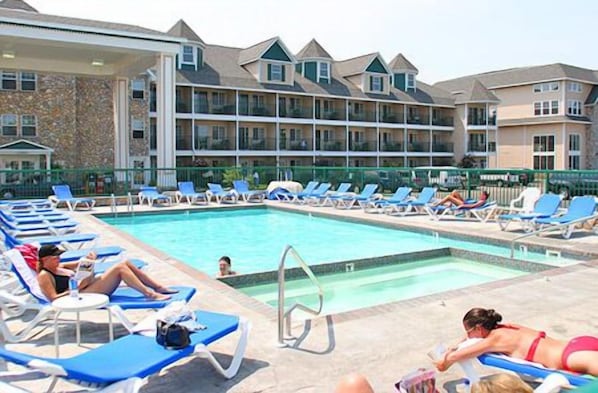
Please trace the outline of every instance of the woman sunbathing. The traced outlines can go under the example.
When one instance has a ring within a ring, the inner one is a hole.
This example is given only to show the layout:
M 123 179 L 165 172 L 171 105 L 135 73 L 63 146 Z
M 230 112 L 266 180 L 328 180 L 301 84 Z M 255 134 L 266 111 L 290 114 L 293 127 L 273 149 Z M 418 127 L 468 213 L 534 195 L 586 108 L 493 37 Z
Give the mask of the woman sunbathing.
M 545 332 L 532 329 L 519 325 L 499 324 L 503 317 L 492 309 L 473 308 L 463 317 L 463 325 L 468 338 L 481 338 L 481 341 L 461 349 L 451 349 L 444 354 L 441 360 L 434 363 L 439 371 L 445 371 L 453 364 L 463 359 L 476 357 L 484 353 L 496 352 L 517 358 L 541 364 L 545 367 L 594 375 L 598 377 L 598 337 L 584 336 L 574 338 L 567 342 L 547 337 Z
M 431 206 L 438 206 L 443 205 L 449 207 L 454 206 L 458 208 L 474 208 L 482 206 L 485 204 L 489 196 L 489 192 L 483 190 L 478 201 L 471 203 L 466 203 L 465 199 L 455 190 L 445 197 Z
M 98 293 L 111 295 L 123 281 L 130 287 L 138 291 L 148 298 L 156 300 L 166 300 L 170 298 L 169 294 L 176 293 L 176 290 L 172 290 L 158 283 L 128 261 L 124 261 L 113 266 L 100 276 L 91 276 L 84 279 L 79 283 L 79 291 L 83 293 Z M 60 263 L 60 254 L 65 251 L 53 245 L 44 245 L 39 250 L 37 267 L 39 284 L 42 292 L 50 301 L 69 294 L 69 280 L 80 262 Z M 96 259 L 92 252 L 87 258 Z

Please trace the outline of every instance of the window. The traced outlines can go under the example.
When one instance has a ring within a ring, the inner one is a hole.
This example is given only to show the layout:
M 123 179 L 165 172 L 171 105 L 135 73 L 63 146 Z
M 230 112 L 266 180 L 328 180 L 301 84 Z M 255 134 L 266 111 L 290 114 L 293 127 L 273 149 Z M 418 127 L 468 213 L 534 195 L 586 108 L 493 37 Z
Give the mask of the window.
M 329 63 L 325 62 L 319 62 L 319 79 L 329 79 L 330 77 Z
M 144 99 L 145 85 L 145 81 L 142 79 L 136 79 L 131 81 L 132 89 L 132 98 L 137 99 Z
M 533 157 L 534 169 L 540 170 L 547 169 L 551 170 L 554 169 L 555 153 L 555 145 L 554 141 L 555 139 L 554 135 L 541 135 L 533 137 Z
M 17 88 L 17 74 L 14 72 L 8 72 L 4 71 L 3 73 L 2 71 L 2 89 L 5 90 L 16 90 Z
M 184 64 L 195 64 L 194 50 L 194 46 L 184 45 L 183 48 L 182 59 L 181 63 Z
M 290 135 L 290 141 L 299 141 L 302 139 L 301 136 L 302 130 L 300 129 L 292 128 L 291 127 L 289 137 Z
M 570 134 L 569 137 L 568 168 L 573 170 L 580 169 L 581 143 L 581 136 L 578 134 Z
M 567 113 L 568 115 L 581 116 L 582 114 L 582 105 L 581 101 L 577 100 L 568 100 Z
M 21 90 L 24 91 L 35 91 L 36 89 L 36 74 L 34 73 L 26 72 L 22 72 L 20 75 L 20 80 Z
M 265 136 L 265 129 L 260 127 L 254 127 L 252 131 L 252 139 L 255 141 L 260 141 L 264 140 Z
M 378 76 L 372 76 L 371 79 L 371 91 L 376 91 L 380 92 L 383 91 L 383 86 L 382 77 Z
M 582 91 L 582 87 L 581 83 L 577 82 L 569 82 L 568 85 L 568 91 L 571 92 L 576 92 L 581 93 Z
M 558 100 L 553 100 L 551 101 L 544 101 L 534 102 L 534 116 L 540 116 L 554 114 L 558 114 Z
M 134 119 L 136 118 L 132 119 L 132 135 L 134 139 L 143 139 L 144 137 L 145 125 L 144 120 L 140 119 Z
M 549 82 L 545 83 L 542 83 L 533 85 L 533 89 L 534 93 L 548 92 L 551 91 L 558 91 L 559 89 L 559 82 Z
M 21 118 L 21 135 L 23 136 L 32 137 L 36 136 L 36 130 L 37 126 L 36 121 L 36 116 L 34 115 L 22 115 Z
M 270 79 L 268 80 L 277 81 L 283 81 L 282 75 L 283 71 L 282 72 L 283 67 L 282 64 L 271 64 L 270 67 L 271 72 L 270 73 Z
M 212 129 L 212 138 L 215 140 L 224 140 L 225 138 L 225 127 L 223 126 L 213 126 Z
M 217 106 L 225 106 L 226 104 L 226 97 L 225 93 L 221 92 L 213 92 L 212 95 L 212 105 Z
M 208 139 L 208 133 L 209 127 L 196 124 L 194 126 L 194 149 L 196 150 L 207 149 Z
M 416 89 L 416 83 L 415 74 L 409 73 L 407 75 L 406 89 Z
M 3 115 L 2 116 L 2 123 L 1 121 L 2 129 L 2 135 L 7 136 L 16 136 L 17 134 L 17 116 L 12 114 L 5 114 Z

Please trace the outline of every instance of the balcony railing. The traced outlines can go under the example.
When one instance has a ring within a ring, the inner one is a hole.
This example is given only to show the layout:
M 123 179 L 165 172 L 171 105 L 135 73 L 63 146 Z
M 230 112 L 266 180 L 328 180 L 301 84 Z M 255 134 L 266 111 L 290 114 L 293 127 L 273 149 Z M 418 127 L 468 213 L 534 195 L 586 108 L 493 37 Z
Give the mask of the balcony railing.
M 372 111 L 363 111 L 365 112 L 360 112 L 356 113 L 352 112 L 349 113 L 349 120 L 352 121 L 376 122 L 376 113 Z
M 402 143 L 398 142 L 382 142 L 380 145 L 380 151 L 387 152 L 400 152 L 404 151 L 404 147 Z
M 191 105 L 185 102 L 176 102 L 176 112 L 179 113 L 191 113 Z
M 375 151 L 376 147 L 376 143 L 373 141 L 354 141 L 350 140 L 349 143 L 349 151 Z
M 327 111 L 322 111 L 318 114 L 316 114 L 316 119 L 331 120 L 345 120 L 345 114 L 344 110 L 329 110 Z
M 316 150 L 321 151 L 344 151 L 345 149 L 345 140 L 341 139 L 330 139 L 326 140 L 316 140 Z
M 293 140 L 281 139 L 279 142 L 279 150 L 304 151 L 308 151 L 312 150 L 312 145 L 311 141 L 306 139 L 298 140 Z
M 487 124 L 486 122 L 486 118 L 484 117 L 478 118 L 480 117 L 469 117 L 468 120 L 468 125 L 473 126 L 484 126 Z M 489 125 L 495 126 L 496 124 L 496 116 L 492 116 L 488 118 L 488 126 Z
M 452 143 L 433 143 L 432 146 L 432 152 L 454 152 L 454 144 Z
M 416 142 L 408 143 L 407 146 L 407 151 L 410 152 L 430 152 L 430 143 L 426 141 L 422 142 Z
M 468 144 L 468 151 L 471 152 L 486 152 L 486 143 L 470 142 Z
M 410 124 L 426 125 L 429 124 L 429 120 L 427 116 L 424 116 L 415 115 L 411 116 L 408 116 L 407 119 L 407 123 Z
M 255 106 L 257 107 L 244 108 L 240 108 L 239 111 L 239 115 L 252 116 L 265 116 L 263 117 L 273 116 L 275 112 L 272 108 L 264 106 Z
M 283 107 L 279 108 L 280 113 L 279 117 L 294 118 L 306 118 L 311 119 L 313 115 L 311 108 L 284 108 Z
M 275 138 L 259 138 L 257 139 L 251 139 L 245 140 L 241 139 L 239 142 L 239 150 L 255 150 L 259 151 L 268 150 L 275 150 Z
M 432 124 L 438 126 L 453 126 L 454 124 L 454 120 L 452 116 L 447 116 L 445 117 L 433 117 L 432 120 Z
M 227 138 L 221 139 L 216 139 L 209 137 L 200 137 L 195 139 L 195 143 L 194 150 L 234 150 L 234 141 Z M 178 149 L 178 143 L 177 146 Z
M 381 113 L 379 118 L 380 122 L 387 123 L 402 123 L 404 120 L 404 114 L 399 112 L 387 112 L 385 113 Z

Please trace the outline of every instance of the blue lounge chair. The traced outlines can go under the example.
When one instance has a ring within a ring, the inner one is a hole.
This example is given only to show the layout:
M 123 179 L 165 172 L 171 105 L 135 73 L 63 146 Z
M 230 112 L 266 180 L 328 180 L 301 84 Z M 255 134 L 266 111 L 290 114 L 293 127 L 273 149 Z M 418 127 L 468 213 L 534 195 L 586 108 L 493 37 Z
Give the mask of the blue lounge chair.
M 45 236 L 21 238 L 17 238 L 13 236 L 0 224 L 0 231 L 4 238 L 4 243 L 7 249 L 13 248 L 16 245 L 27 243 L 38 243 L 41 245 L 49 244 L 58 245 L 77 245 L 79 249 L 85 244 L 96 240 L 98 236 L 97 234 L 86 234 L 78 233 L 55 236 Z
M 151 186 L 142 186 L 138 194 L 139 204 L 142 205 L 144 201 L 147 202 L 148 206 L 153 206 L 157 202 L 170 205 L 172 204 L 172 200 L 170 196 L 159 193 L 157 187 Z
M 560 216 L 554 216 L 546 218 L 541 218 L 534 220 L 539 229 L 550 228 L 557 230 L 561 230 L 561 234 L 563 238 L 568 239 L 574 230 L 576 225 L 598 217 L 596 213 L 596 199 L 592 196 L 584 196 L 580 197 L 574 197 L 566 213 Z
M 208 189 L 206 193 L 208 197 L 208 200 L 212 200 L 213 197 L 219 205 L 223 202 L 234 203 L 238 202 L 237 201 L 237 194 L 233 191 L 228 191 L 224 190 L 221 184 L 213 183 L 208 183 Z
M 19 251 L 14 249 L 5 252 L 4 257 L 11 262 L 11 269 L 16 275 L 24 289 L 29 296 L 25 299 L 11 296 L 4 291 L 0 297 L 0 310 L 16 306 L 22 309 L 32 309 L 37 310 L 39 315 L 45 317 L 40 319 L 36 316 L 22 331 L 15 335 L 9 332 L 5 322 L 0 319 L 0 329 L 7 331 L 9 336 L 4 337 L 9 341 L 20 341 L 42 320 L 46 318 L 53 310 L 50 303 L 41 290 L 35 272 L 29 268 Z M 167 300 L 159 300 L 147 299 L 140 293 L 128 287 L 119 287 L 110 297 L 110 302 L 107 307 L 130 333 L 135 325 L 126 317 L 124 310 L 131 309 L 153 309 L 162 308 L 174 301 L 181 301 L 188 302 L 195 293 L 195 288 L 178 286 L 173 286 L 178 292 L 174 294 Z M 31 302 L 32 297 L 35 301 Z
M 6 221 L 11 222 L 17 225 L 24 224 L 37 223 L 68 221 L 71 217 L 62 213 L 49 215 L 41 214 L 15 215 L 7 211 L 0 209 L 0 216 Z
M 190 346 L 177 350 L 168 350 L 156 343 L 155 338 L 137 334 L 127 335 L 78 355 L 65 359 L 45 358 L 0 348 L 0 357 L 12 363 L 23 366 L 52 377 L 51 389 L 60 378 L 89 387 L 113 387 L 118 383 L 125 384 L 127 380 L 137 388 L 141 385 L 140 380 L 156 373 L 180 360 L 195 354 L 201 357 L 205 357 L 214 368 L 228 380 L 237 374 L 242 362 L 247 344 L 250 325 L 248 321 L 233 315 L 202 311 L 195 311 L 196 319 L 207 328 L 190 333 Z M 235 351 L 229 366 L 225 369 L 207 348 L 212 343 L 237 331 L 241 332 Z
M 278 199 L 283 202 L 289 202 L 293 201 L 296 197 L 301 198 L 307 196 L 313 192 L 316 188 L 320 182 L 314 181 L 310 181 L 302 191 L 295 193 L 291 192 L 287 193 L 281 193 L 277 195 Z
M 324 199 L 326 194 L 331 187 L 331 183 L 320 183 L 316 189 L 312 192 L 305 196 L 301 197 L 295 197 L 291 202 L 301 204 L 307 203 L 312 205 L 316 205 L 320 203 L 320 201 Z
M 352 196 L 344 196 L 337 199 L 334 206 L 335 208 L 344 209 L 351 209 L 356 204 L 361 205 L 367 203 L 371 200 L 375 192 L 378 187 L 378 184 L 366 184 L 364 188 L 360 194 Z
M 502 231 L 505 231 L 508 226 L 513 220 L 521 223 L 523 229 L 527 231 L 531 229 L 534 221 L 540 218 L 550 217 L 556 213 L 562 200 L 562 196 L 555 194 L 545 194 L 540 196 L 531 212 L 515 214 L 502 214 L 497 217 L 497 221 Z
M 473 207 L 465 206 L 452 206 L 448 207 L 443 205 L 433 206 L 428 205 L 424 206 L 424 210 L 429 214 L 432 219 L 439 220 L 443 217 L 448 215 L 459 216 L 463 215 L 470 218 L 472 216 L 481 222 L 486 222 L 493 214 L 497 207 L 496 201 L 485 201 L 482 205 Z M 466 200 L 465 203 L 469 204 L 477 202 L 476 200 Z
M 391 197 L 387 199 L 383 199 L 375 200 L 370 201 L 363 206 L 365 212 L 375 212 L 382 213 L 385 209 L 385 208 L 391 204 L 407 202 L 410 194 L 412 190 L 410 187 L 399 187 Z
M 389 214 L 393 214 L 398 213 L 403 215 L 411 211 L 423 211 L 425 207 L 433 201 L 437 191 L 436 187 L 424 187 L 417 197 L 416 199 L 393 203 L 388 204 L 385 209 L 385 213 Z
M 355 195 L 355 194 L 349 191 L 352 185 L 351 183 L 341 183 L 336 190 L 332 192 L 328 192 L 325 196 L 325 198 L 321 201 L 319 206 L 325 206 L 327 205 L 334 206 L 334 200 L 340 198 L 344 196 Z
M 233 183 L 234 190 L 243 201 L 248 202 L 263 202 L 265 197 L 265 192 L 257 190 L 249 190 L 249 183 L 245 180 L 234 180 Z
M 28 211 L 33 210 L 42 211 L 53 210 L 52 204 L 49 200 L 45 199 L 32 199 L 28 200 L 4 200 L 0 201 L 0 209 L 3 209 L 15 212 L 24 211 Z
M 53 222 L 48 222 L 24 224 L 17 224 L 11 221 L 7 221 L 0 215 L 0 225 L 9 233 L 14 236 L 29 236 L 36 235 L 41 233 L 62 234 L 75 231 L 78 224 L 76 221 L 72 220 Z
M 208 199 L 205 193 L 199 193 L 195 191 L 195 187 L 193 182 L 189 181 L 183 182 L 178 182 L 178 190 L 176 194 L 177 202 L 178 204 L 184 197 L 189 205 L 196 204 L 208 204 Z
M 55 207 L 63 203 L 67 206 L 70 211 L 76 210 L 79 205 L 84 206 L 87 210 L 91 210 L 95 204 L 95 200 L 88 198 L 75 198 L 72 194 L 69 185 L 65 184 L 63 185 L 56 185 L 52 186 L 53 191 L 54 195 L 49 197 L 49 200 L 53 203 Z

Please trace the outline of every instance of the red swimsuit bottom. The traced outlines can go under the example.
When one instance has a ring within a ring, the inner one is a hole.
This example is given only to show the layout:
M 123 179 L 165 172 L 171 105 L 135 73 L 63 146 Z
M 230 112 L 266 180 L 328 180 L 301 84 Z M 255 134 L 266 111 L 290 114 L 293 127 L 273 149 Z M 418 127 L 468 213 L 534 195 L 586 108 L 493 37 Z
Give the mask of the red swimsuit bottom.
M 588 336 L 579 336 L 581 337 L 576 337 L 570 340 L 563 351 L 561 358 L 562 365 L 564 370 L 571 371 L 568 366 L 567 361 L 569 356 L 573 353 L 581 351 L 598 351 L 598 337 Z

